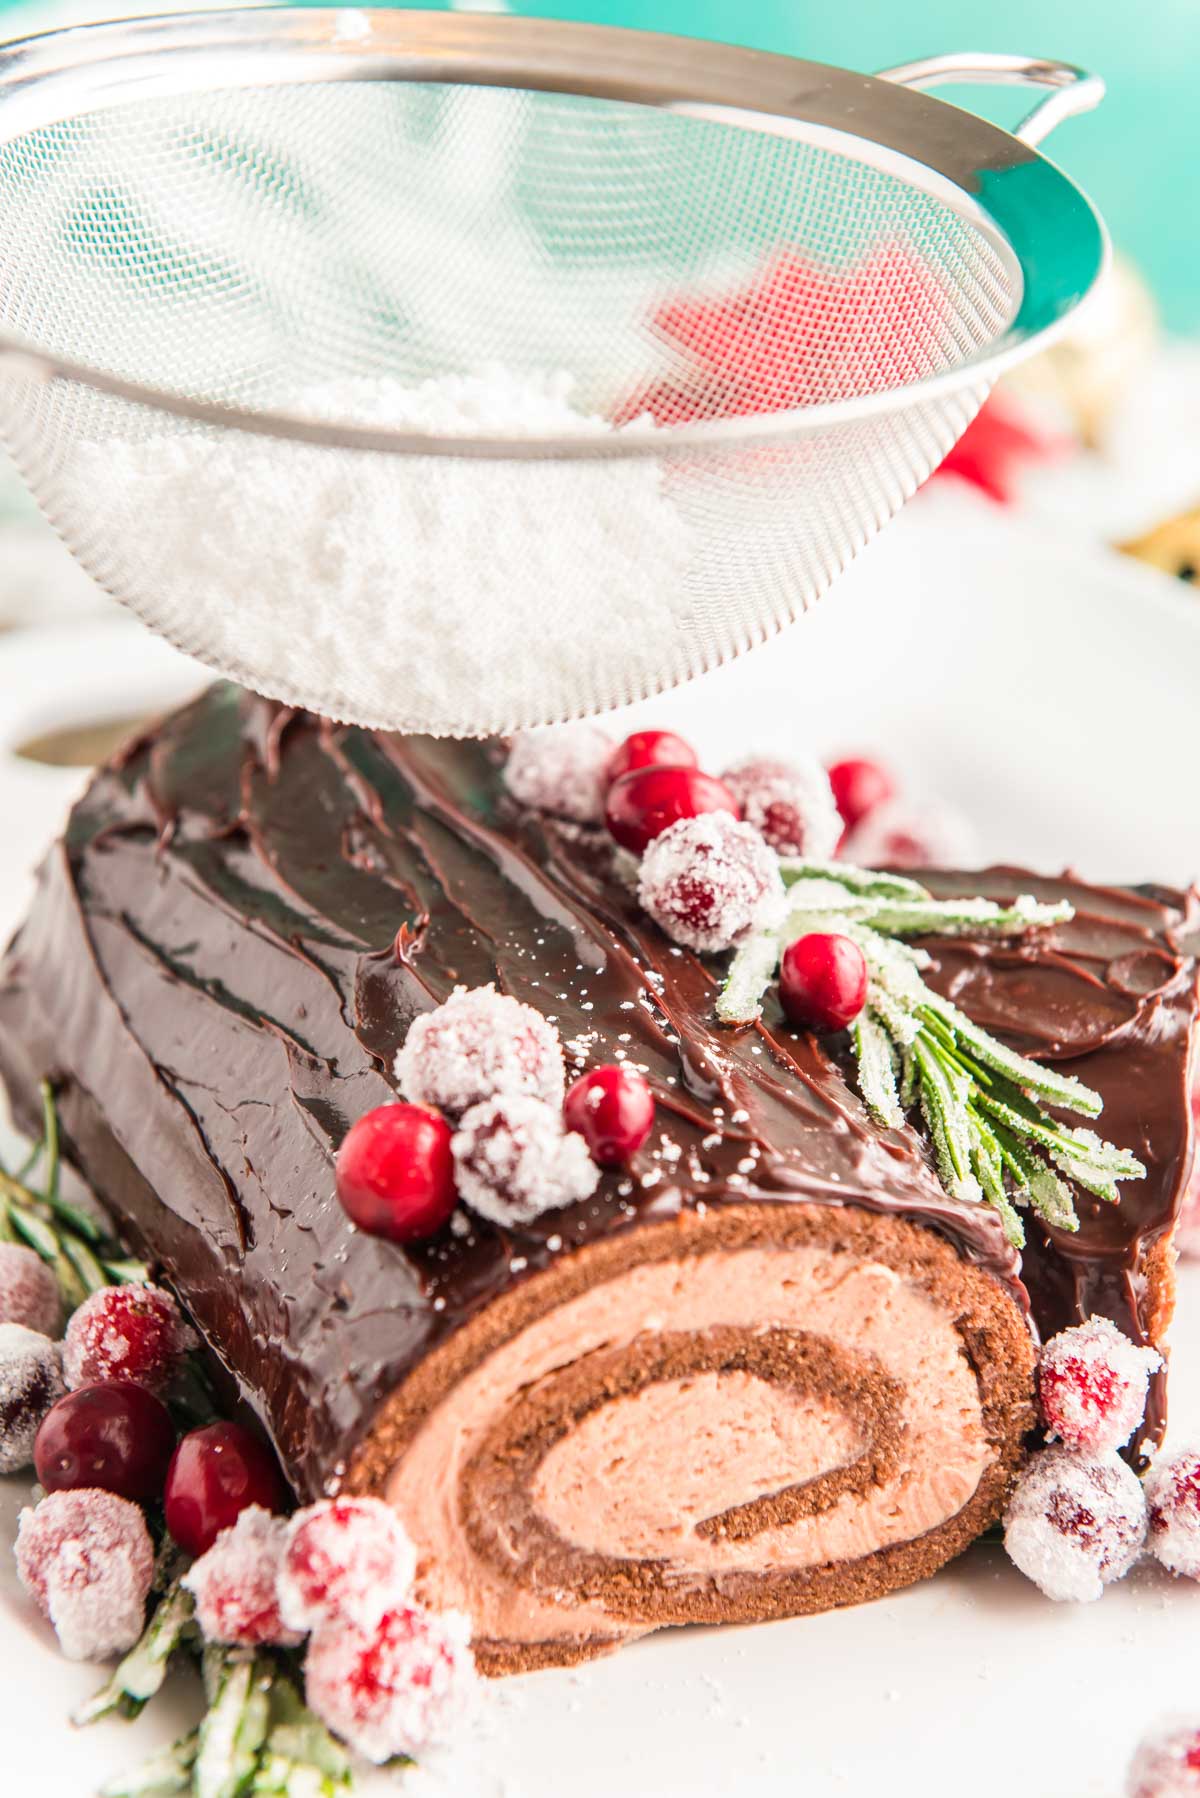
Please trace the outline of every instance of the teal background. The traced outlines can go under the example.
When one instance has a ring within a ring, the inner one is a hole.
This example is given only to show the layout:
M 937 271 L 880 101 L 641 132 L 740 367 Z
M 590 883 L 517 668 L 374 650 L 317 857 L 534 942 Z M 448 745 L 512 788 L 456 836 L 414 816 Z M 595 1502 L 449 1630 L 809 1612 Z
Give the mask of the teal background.
M 1027 0 L 964 4 L 964 0 L 520 0 L 514 10 L 714 38 L 803 56 L 868 71 L 951 50 L 1009 51 L 1062 58 L 1100 73 L 1109 93 L 1097 113 L 1062 125 L 1047 142 L 1046 151 L 1088 192 L 1106 218 L 1118 248 L 1133 258 L 1153 286 L 1169 328 L 1200 333 L 1200 0 Z M 940 97 L 954 99 L 1009 125 L 1030 105 L 1019 91 L 1002 89 L 938 90 Z
M 513 11 L 652 29 L 746 44 L 868 71 L 946 51 L 999 50 L 1062 58 L 1100 73 L 1109 85 L 1109 95 L 1099 112 L 1059 127 L 1046 150 L 1092 197 L 1109 224 L 1118 248 L 1134 259 L 1154 288 L 1169 328 L 1200 333 L 1200 0 L 968 0 L 543 0 L 510 0 Z M 119 16 L 122 0 L 0 0 L 0 37 L 69 18 Z M 938 92 L 1010 125 L 1030 103 L 1011 89 L 942 90 Z M 188 0 L 161 0 L 161 10 L 179 10 Z M 477 0 L 477 4 L 500 7 L 504 0 Z M 141 11 L 154 0 L 136 0 Z
M 521 0 L 517 10 L 703 36 L 786 52 L 868 71 L 946 51 L 986 50 L 1058 57 L 1103 75 L 1109 92 L 1097 113 L 1062 125 L 1047 142 L 1047 153 L 1087 190 L 1109 223 L 1117 247 L 1132 257 L 1151 282 L 1170 329 L 1200 333 L 1200 0 L 1028 0 L 963 4 L 965 0 Z M 1028 106 L 1019 92 L 1004 89 L 942 90 L 938 93 L 1011 125 Z

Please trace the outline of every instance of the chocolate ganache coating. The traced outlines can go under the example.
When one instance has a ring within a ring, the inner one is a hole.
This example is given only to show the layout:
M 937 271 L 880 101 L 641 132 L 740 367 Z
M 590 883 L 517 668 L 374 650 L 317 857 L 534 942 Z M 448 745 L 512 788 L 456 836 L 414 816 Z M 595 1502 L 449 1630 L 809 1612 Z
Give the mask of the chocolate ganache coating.
M 1117 1208 L 1077 1193 L 1081 1230 L 1074 1237 L 1030 1221 L 1023 1257 L 1005 1244 L 995 1214 L 946 1195 L 916 1130 L 879 1130 L 849 1084 L 839 1045 L 793 1031 L 771 997 L 757 1026 L 730 1032 L 712 1015 L 719 968 L 667 942 L 616 874 L 606 838 L 520 810 L 503 789 L 499 745 L 399 738 L 331 724 L 219 685 L 129 745 L 92 783 L 42 868 L 36 900 L 0 971 L 0 1068 L 22 1122 L 36 1124 L 38 1078 L 56 1081 L 65 1146 L 133 1243 L 162 1269 L 273 1438 L 302 1497 L 336 1488 L 382 1401 L 428 1353 L 492 1300 L 574 1247 L 686 1209 L 757 1200 L 854 1205 L 901 1214 L 937 1230 L 999 1282 L 1043 1334 L 1099 1310 L 1140 1339 L 1162 1330 L 1162 1266 L 1190 1158 L 1189 1039 L 1196 1008 L 1197 907 L 1193 894 L 1102 889 L 1003 869 L 928 877 L 938 892 L 1071 899 L 1074 922 L 1014 943 L 929 939 L 933 983 L 1017 1048 L 1062 1063 L 1104 1096 L 1103 1133 L 1146 1161 L 1147 1179 L 1123 1184 Z M 554 1020 L 571 1058 L 606 1061 L 622 1053 L 646 1071 L 658 1103 L 658 1126 L 629 1169 L 607 1174 L 593 1198 L 516 1231 L 482 1224 L 404 1248 L 356 1232 L 334 1197 L 333 1156 L 351 1122 L 396 1093 L 391 1064 L 412 1018 L 463 985 L 490 981 Z

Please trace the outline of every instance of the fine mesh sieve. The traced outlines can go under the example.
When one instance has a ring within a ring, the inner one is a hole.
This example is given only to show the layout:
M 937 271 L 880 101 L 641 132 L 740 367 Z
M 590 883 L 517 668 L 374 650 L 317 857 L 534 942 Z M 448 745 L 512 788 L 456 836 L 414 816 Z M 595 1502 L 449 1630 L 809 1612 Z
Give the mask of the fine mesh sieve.
M 1101 85 L 1065 65 L 1004 57 L 943 58 L 873 79 L 775 56 L 623 31 L 497 16 L 278 10 L 175 17 L 50 34 L 0 52 L 0 421 L 13 456 L 46 513 L 91 575 L 155 629 L 220 671 L 294 704 L 372 726 L 468 735 L 557 721 L 649 696 L 738 653 L 800 615 L 914 491 L 966 427 L 1002 367 L 1046 341 L 1093 285 L 1105 258 L 1104 231 L 1082 195 L 1032 147 L 1059 118 L 1096 104 Z M 1053 90 L 1014 136 L 916 90 L 946 79 L 1034 81 Z

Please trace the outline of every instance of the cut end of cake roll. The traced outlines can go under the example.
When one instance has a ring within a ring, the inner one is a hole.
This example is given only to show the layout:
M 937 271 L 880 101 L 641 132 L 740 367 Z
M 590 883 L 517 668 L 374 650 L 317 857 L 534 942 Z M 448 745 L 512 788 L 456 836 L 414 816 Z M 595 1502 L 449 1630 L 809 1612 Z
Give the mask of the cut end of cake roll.
M 422 1598 L 473 1615 L 479 1664 L 493 1675 L 584 1660 L 662 1625 L 752 1621 L 815 1612 L 876 1597 L 930 1575 L 998 1518 L 1033 1417 L 1034 1344 L 1017 1307 L 989 1275 L 961 1259 L 947 1241 L 902 1219 L 851 1208 L 752 1204 L 654 1222 L 564 1257 L 496 1302 L 425 1360 L 383 1406 L 348 1475 L 349 1488 L 386 1495 L 418 1545 Z

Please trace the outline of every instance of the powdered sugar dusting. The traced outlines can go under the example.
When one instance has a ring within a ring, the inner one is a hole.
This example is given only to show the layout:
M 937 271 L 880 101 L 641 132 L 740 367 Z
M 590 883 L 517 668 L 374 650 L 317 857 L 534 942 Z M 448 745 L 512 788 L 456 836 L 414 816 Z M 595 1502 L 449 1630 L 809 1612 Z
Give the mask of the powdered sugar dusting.
M 240 1512 L 235 1522 L 220 1532 L 211 1548 L 194 1562 L 181 1582 L 194 1595 L 197 1619 L 207 1641 L 252 1646 L 272 1644 L 292 1646 L 302 1641 L 302 1632 L 287 1628 L 281 1615 L 277 1585 L 287 1534 L 287 1522 L 259 1506 L 250 1506 Z
M 53 1492 L 35 1508 L 21 1511 L 15 1555 L 21 1582 L 56 1629 L 64 1656 L 76 1660 L 98 1660 L 130 1648 L 140 1634 L 154 1567 L 153 1546 L 141 1510 L 128 1500 L 94 1489 Z
M 1163 1365 L 1158 1351 L 1134 1343 L 1109 1319 L 1096 1315 L 1083 1324 L 1061 1332 L 1046 1344 L 1039 1361 L 1038 1382 L 1040 1403 L 1049 1436 L 1061 1439 L 1068 1447 L 1091 1453 L 1117 1448 L 1126 1443 L 1143 1417 L 1150 1374 Z
M 564 1130 L 561 1110 L 524 1095 L 505 1095 L 474 1107 L 465 1114 L 452 1141 L 458 1188 L 465 1202 L 483 1217 L 501 1225 L 530 1222 L 547 1210 L 562 1207 L 590 1196 L 600 1181 L 600 1170 L 592 1161 L 582 1137 Z
M 1176 1574 L 1200 1581 L 1200 1444 L 1178 1448 L 1157 1458 L 1146 1475 L 1144 1486 L 1149 1514 L 1148 1549 L 1163 1565 Z
M 279 1572 L 278 1586 L 283 1617 L 293 1628 L 307 1630 L 340 1620 L 369 1630 L 386 1610 L 404 1603 L 410 1595 L 416 1568 L 416 1551 L 393 1509 L 381 1500 L 368 1496 L 321 1501 L 297 1513 L 286 1527 L 285 1549 Z
M 777 854 L 824 862 L 833 856 L 844 829 L 826 770 L 814 757 L 798 757 L 784 760 L 753 756 L 738 763 L 720 777 L 739 803 L 744 821 L 757 831 Z
M 594 725 L 583 723 L 518 733 L 513 742 L 502 775 L 509 792 L 522 804 L 581 824 L 598 824 L 603 820 L 608 765 L 614 748 L 610 737 Z
M 148 570 L 171 569 L 169 632 L 211 665 L 285 700 L 366 724 L 445 734 L 506 729 L 543 720 L 546 686 L 604 696 L 625 692 L 629 665 L 651 671 L 677 658 L 679 637 L 692 623 L 685 578 L 692 535 L 663 486 L 656 458 L 540 459 L 405 457 L 298 446 L 233 431 L 159 434 L 83 445 L 65 479 L 83 517 L 105 514 L 109 539 L 129 544 L 130 589 L 146 591 Z M 345 378 L 279 398 L 280 408 L 311 419 L 449 436 L 611 435 L 610 422 L 575 409 L 569 373 L 521 371 L 491 365 L 410 385 L 391 378 Z
M 561 1104 L 565 1087 L 565 1072 L 558 1032 L 538 1011 L 490 986 L 472 989 L 459 987 L 443 1005 L 415 1019 L 396 1058 L 395 1072 L 403 1092 L 412 1102 L 436 1106 L 453 1119 L 474 1104 L 503 1093 L 523 1093 L 555 1105 Z
M 782 900 L 783 888 L 777 860 L 754 828 L 721 811 L 678 821 L 651 842 L 643 858 L 639 887 L 639 902 L 669 936 L 686 947 L 708 952 L 727 950 L 756 925 L 765 923 Z
M 44 1335 L 17 1323 L 0 1323 L 0 1473 L 16 1472 L 31 1465 L 38 1428 L 49 1409 L 65 1391 L 59 1346 Z
M 1062 1448 L 1052 1448 L 1035 1455 L 1021 1476 L 1005 1515 L 1005 1547 L 1014 1564 L 1052 1600 L 1086 1602 L 1100 1597 L 1104 1586 L 1126 1574 L 1140 1553 L 1146 1535 L 1146 1504 L 1140 1481 L 1115 1453 L 1086 1459 Z
M 453 1612 L 434 1615 L 408 1608 L 393 1608 L 370 1630 L 343 1623 L 319 1630 L 310 1641 L 305 1668 L 305 1696 L 312 1711 L 367 1760 L 379 1765 L 400 1754 L 416 1755 L 447 1735 L 461 1717 L 476 1685 L 468 1618 Z
M 0 1323 L 16 1323 L 51 1337 L 58 1335 L 62 1309 L 57 1282 L 49 1266 L 31 1249 L 21 1244 L 4 1242 L 0 1246 Z

